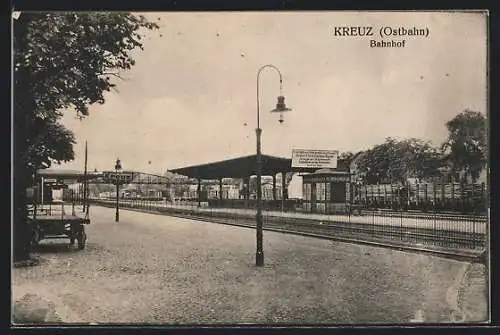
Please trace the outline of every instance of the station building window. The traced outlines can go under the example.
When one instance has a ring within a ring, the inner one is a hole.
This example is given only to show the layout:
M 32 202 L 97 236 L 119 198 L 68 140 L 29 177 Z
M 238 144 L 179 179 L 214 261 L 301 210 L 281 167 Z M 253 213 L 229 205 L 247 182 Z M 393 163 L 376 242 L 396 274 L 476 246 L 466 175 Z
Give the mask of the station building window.
M 303 194 L 304 200 L 310 201 L 311 199 L 311 184 L 309 183 L 304 183 L 303 186 Z
M 326 199 L 326 183 L 317 183 L 316 185 L 317 201 L 325 201 Z

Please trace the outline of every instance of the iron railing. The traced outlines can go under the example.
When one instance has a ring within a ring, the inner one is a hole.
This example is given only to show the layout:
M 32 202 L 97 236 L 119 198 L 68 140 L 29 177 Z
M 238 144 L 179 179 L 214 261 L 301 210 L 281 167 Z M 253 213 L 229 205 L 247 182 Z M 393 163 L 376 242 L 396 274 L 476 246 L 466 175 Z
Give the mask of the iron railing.
M 444 213 L 437 211 L 399 211 L 361 208 L 355 213 L 349 211 L 345 213 L 309 213 L 293 210 L 283 211 L 270 206 L 263 206 L 264 229 L 284 230 L 328 236 L 335 238 L 356 241 L 368 241 L 376 243 L 427 248 L 457 249 L 468 251 L 485 251 L 488 231 L 488 216 L 473 213 L 468 215 Z M 138 199 L 121 199 L 119 204 L 121 208 L 152 212 L 246 226 L 254 226 L 256 211 L 252 208 L 230 207 L 230 202 L 225 203 L 223 207 L 210 206 L 210 202 L 184 201 L 171 202 L 171 201 L 142 198 Z M 89 202 L 114 208 L 116 202 L 112 199 L 94 199 Z
M 442 183 L 418 183 L 405 185 L 395 184 L 357 185 L 351 185 L 351 195 L 352 203 L 367 208 L 381 208 L 397 210 L 446 211 L 464 213 L 480 213 L 485 214 L 488 207 L 487 202 L 488 197 L 486 184 Z

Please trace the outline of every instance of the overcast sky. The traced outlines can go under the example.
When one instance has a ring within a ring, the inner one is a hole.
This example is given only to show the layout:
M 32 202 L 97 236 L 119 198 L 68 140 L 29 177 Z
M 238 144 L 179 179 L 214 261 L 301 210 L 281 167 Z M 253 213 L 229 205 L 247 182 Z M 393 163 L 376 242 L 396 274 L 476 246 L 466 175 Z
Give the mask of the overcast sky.
M 486 113 L 486 16 L 476 13 L 391 13 L 319 12 L 271 13 L 213 12 L 209 13 L 148 13 L 148 17 L 160 24 L 160 30 L 146 33 L 145 50 L 136 53 L 136 67 L 124 73 L 125 81 L 118 82 L 118 92 L 107 93 L 105 104 L 90 106 L 90 116 L 79 122 L 71 112 L 64 117 L 63 123 L 75 133 L 78 142 L 75 146 L 76 159 L 60 168 L 83 169 L 84 143 L 88 141 L 89 150 L 88 169 L 110 170 L 119 156 L 125 169 L 147 172 L 162 172 L 168 169 L 220 160 L 255 153 L 256 104 L 256 75 L 259 67 L 270 63 L 278 67 L 283 75 L 283 90 L 287 105 L 294 110 L 285 114 L 285 123 L 279 124 L 277 115 L 267 112 L 275 107 L 279 86 L 279 77 L 273 69 L 265 69 L 261 76 L 261 105 L 262 149 L 264 154 L 291 157 L 292 148 L 311 149 L 334 149 L 342 151 L 359 151 L 380 143 L 388 136 L 399 138 L 415 137 L 431 141 L 438 146 L 447 136 L 445 122 L 467 108 Z M 429 28 L 429 38 L 406 37 L 406 48 L 369 48 L 369 38 L 335 38 L 332 27 L 340 25 L 373 26 L 376 31 L 380 26 Z

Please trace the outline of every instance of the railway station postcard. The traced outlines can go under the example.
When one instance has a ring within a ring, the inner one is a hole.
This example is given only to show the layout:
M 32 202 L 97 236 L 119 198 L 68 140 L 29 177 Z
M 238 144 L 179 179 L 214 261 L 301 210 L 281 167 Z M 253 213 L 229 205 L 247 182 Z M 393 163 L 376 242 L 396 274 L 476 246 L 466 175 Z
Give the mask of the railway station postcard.
M 14 199 L 12 290 L 12 325 L 106 325 L 111 324 L 320 326 L 359 325 L 488 324 L 490 320 L 490 279 L 488 55 L 488 11 L 350 11 L 130 12 L 17 12 L 12 13 L 13 76 Z

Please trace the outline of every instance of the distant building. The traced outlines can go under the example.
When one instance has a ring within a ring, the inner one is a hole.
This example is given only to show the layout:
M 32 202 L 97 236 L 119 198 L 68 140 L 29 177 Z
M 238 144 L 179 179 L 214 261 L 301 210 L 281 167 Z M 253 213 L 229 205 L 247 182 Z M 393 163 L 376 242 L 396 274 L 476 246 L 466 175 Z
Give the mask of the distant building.
M 239 199 L 240 181 L 235 179 L 229 178 L 224 178 L 222 188 L 222 199 Z M 213 183 L 215 184 L 208 185 L 204 188 L 208 191 L 207 192 L 208 199 L 220 199 L 220 185 L 217 183 Z
M 274 199 L 273 194 L 273 185 L 272 181 L 266 181 L 262 183 L 262 199 L 265 200 L 272 200 Z M 281 194 L 282 192 L 281 188 L 281 184 L 276 184 L 276 199 L 281 199 Z

